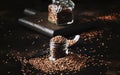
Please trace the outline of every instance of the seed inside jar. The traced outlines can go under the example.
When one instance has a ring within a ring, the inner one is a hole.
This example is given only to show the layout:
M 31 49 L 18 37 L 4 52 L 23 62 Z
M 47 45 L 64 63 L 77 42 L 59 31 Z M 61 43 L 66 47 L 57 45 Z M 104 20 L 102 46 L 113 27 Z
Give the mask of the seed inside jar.
M 50 58 L 48 59 L 53 60 L 55 60 L 63 57 L 66 56 L 66 52 L 68 51 L 68 47 L 67 40 L 65 37 L 60 36 L 57 36 L 53 37 L 50 41 Z

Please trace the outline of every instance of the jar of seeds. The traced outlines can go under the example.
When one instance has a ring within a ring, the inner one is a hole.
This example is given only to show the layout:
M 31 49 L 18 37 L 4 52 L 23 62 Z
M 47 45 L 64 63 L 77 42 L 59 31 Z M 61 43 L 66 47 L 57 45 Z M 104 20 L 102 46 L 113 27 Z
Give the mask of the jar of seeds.
M 66 38 L 62 36 L 59 35 L 54 37 L 50 40 L 50 55 L 49 59 L 53 61 L 60 58 L 65 57 L 69 52 L 68 51 L 68 47 L 72 46 L 73 45 L 80 39 L 80 35 L 77 35 L 73 38 L 75 39 L 70 40 L 69 38 L 69 40 Z
M 49 59 L 53 61 L 59 58 L 61 58 L 67 55 L 68 53 L 68 42 L 66 38 L 61 36 L 55 36 L 57 37 L 53 37 L 50 41 L 50 58 Z
M 50 22 L 58 25 L 69 24 L 73 23 L 73 11 L 75 4 L 74 5 L 73 1 L 69 0 L 52 0 L 52 5 L 51 3 L 48 7 L 48 21 Z

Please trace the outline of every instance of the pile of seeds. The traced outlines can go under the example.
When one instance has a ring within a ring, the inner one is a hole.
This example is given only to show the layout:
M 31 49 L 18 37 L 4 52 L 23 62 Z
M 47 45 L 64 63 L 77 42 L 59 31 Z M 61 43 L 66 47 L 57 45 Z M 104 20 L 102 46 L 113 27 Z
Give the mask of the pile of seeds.
M 83 33 L 80 35 L 83 40 L 84 38 L 85 42 L 86 40 L 90 40 L 98 36 L 101 37 L 103 37 L 102 34 L 104 31 L 102 30 L 98 30 L 100 31 L 92 31 Z
M 117 20 L 117 17 L 112 15 L 107 15 L 105 16 L 96 17 L 100 20 L 107 21 L 112 21 Z
M 41 57 L 35 58 L 33 58 L 29 59 L 29 64 L 34 65 L 32 66 L 38 70 L 40 70 L 46 73 L 53 73 L 64 72 L 68 72 L 68 73 L 72 71 L 79 71 L 83 68 L 85 67 L 87 60 L 88 59 L 84 56 L 83 56 L 76 54 L 69 54 L 68 56 L 61 58 L 60 58 L 53 62 L 49 61 L 48 56 Z
M 97 17 L 98 20 L 107 21 L 115 21 L 119 20 L 120 14 L 120 13 L 113 13 L 111 14 L 100 16 Z

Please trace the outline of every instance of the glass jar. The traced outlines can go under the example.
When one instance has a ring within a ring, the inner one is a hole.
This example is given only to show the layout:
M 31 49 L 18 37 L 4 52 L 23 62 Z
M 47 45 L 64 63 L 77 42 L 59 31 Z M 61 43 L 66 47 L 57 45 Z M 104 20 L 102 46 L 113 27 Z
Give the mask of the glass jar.
M 50 55 L 49 59 L 53 61 L 60 58 L 65 57 L 68 53 L 68 42 L 66 38 L 66 41 L 63 43 L 57 43 L 53 41 L 50 41 Z
M 51 3 L 48 7 L 48 21 L 50 21 L 52 23 L 59 25 L 69 24 L 73 23 L 73 11 L 75 4 L 74 5 L 73 1 L 69 0 L 52 0 L 52 5 Z
M 49 60 L 55 61 L 57 59 L 64 57 L 69 54 L 68 50 L 70 50 L 67 48 L 73 45 L 79 40 L 80 36 L 81 35 L 76 35 L 74 39 L 71 40 L 64 37 L 60 35 L 58 35 L 56 36 L 51 38 L 50 43 L 50 55 Z

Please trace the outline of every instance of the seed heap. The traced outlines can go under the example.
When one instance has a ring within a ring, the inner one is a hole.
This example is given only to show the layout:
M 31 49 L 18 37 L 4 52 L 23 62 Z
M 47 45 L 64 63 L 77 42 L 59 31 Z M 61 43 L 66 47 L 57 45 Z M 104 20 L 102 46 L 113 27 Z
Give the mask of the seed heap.
M 28 61 L 31 65 L 38 70 L 45 72 L 47 74 L 55 74 L 64 73 L 62 72 L 68 73 L 68 74 L 72 72 L 76 72 L 76 73 L 80 71 L 80 70 L 86 66 L 87 58 L 87 57 L 79 55 L 81 54 L 68 53 L 70 54 L 65 53 L 68 52 L 68 42 L 66 38 L 58 35 L 58 36 L 53 37 L 50 41 L 50 58 L 49 55 L 46 55 L 42 57 L 28 59 L 30 60 Z
M 86 40 L 90 40 L 98 36 L 100 37 L 104 37 L 102 36 L 103 30 L 98 30 L 100 31 L 95 31 L 87 32 L 83 33 L 80 35 L 83 40 L 84 38 L 85 42 Z
M 59 36 L 55 36 L 57 37 L 53 37 L 50 41 L 50 60 L 55 60 L 59 58 L 64 57 L 68 52 L 68 48 L 67 39 L 65 37 Z
M 31 58 L 29 61 L 30 64 L 34 66 L 33 67 L 37 69 L 38 70 L 40 70 L 48 74 L 51 74 L 49 73 L 53 74 L 56 73 L 54 74 L 58 73 L 62 72 L 60 73 L 66 72 L 64 73 L 69 73 L 77 71 L 79 72 L 81 69 L 85 67 L 87 59 L 85 56 L 83 56 L 76 54 L 68 54 L 68 55 L 62 58 L 60 58 L 56 60 L 51 64 L 51 60 L 50 62 L 48 58 L 50 56 L 45 55 L 47 56 L 35 58 Z

